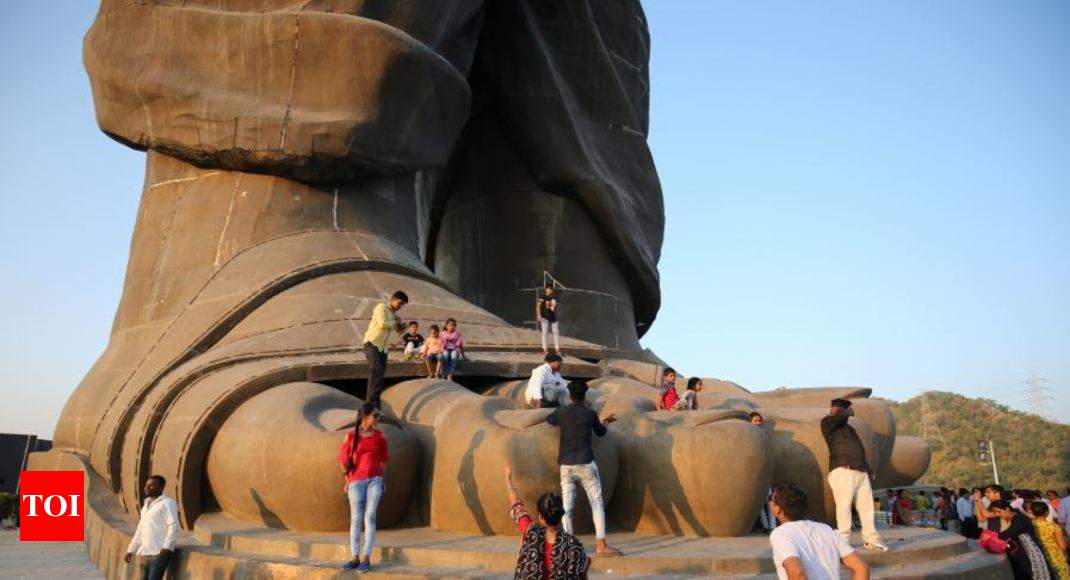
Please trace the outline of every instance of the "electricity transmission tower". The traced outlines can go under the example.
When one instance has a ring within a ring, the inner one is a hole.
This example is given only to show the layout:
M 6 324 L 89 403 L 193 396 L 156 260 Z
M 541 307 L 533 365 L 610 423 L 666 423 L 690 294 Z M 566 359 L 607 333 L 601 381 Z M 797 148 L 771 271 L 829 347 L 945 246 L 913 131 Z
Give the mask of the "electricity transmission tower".
M 921 425 L 923 433 L 923 439 L 931 444 L 935 448 L 938 444 L 943 447 L 946 443 L 942 433 L 929 404 L 929 392 L 923 392 L 921 396 Z
M 1046 392 L 1048 389 L 1042 384 L 1050 382 L 1047 379 L 1037 376 L 1035 370 L 1030 372 L 1029 378 L 1022 382 L 1028 385 L 1028 393 L 1027 397 L 1031 406 L 1033 412 L 1037 415 L 1047 417 L 1048 415 L 1047 409 L 1045 404 L 1048 399 Z

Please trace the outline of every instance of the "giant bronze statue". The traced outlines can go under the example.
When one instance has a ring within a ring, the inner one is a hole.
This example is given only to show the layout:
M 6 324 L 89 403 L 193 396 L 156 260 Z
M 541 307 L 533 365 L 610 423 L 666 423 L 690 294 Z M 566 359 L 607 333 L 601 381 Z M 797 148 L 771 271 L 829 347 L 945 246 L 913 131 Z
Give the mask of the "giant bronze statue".
M 142 0 L 104 0 L 83 47 L 99 124 L 107 136 L 147 153 L 146 176 L 123 291 L 108 347 L 71 396 L 55 432 L 56 452 L 76 458 L 127 513 L 136 514 L 142 482 L 151 472 L 165 475 L 187 530 L 206 512 L 293 531 L 345 530 L 348 518 L 335 452 L 363 397 L 367 366 L 360 347 L 372 308 L 400 288 L 412 299 L 401 315 L 425 327 L 454 316 L 467 336 L 468 354 L 453 382 L 421 378 L 421 365 L 392 356 L 382 406 L 393 455 L 379 524 L 486 534 L 512 534 L 499 467 L 512 463 L 522 491 L 530 495 L 557 487 L 556 430 L 544 423 L 548 411 L 524 408 L 520 383 L 542 359 L 539 335 L 530 329 L 535 293 L 547 271 L 564 284 L 564 375 L 591 381 L 590 405 L 621 418 L 595 449 L 605 478 L 610 523 L 619 529 L 692 536 L 733 536 L 748 533 L 772 479 L 791 478 L 811 492 L 817 517 L 831 515 L 831 495 L 825 483 L 828 455 L 817 424 L 834 395 L 855 398 L 856 424 L 881 484 L 910 483 L 926 469 L 929 451 L 915 439 L 898 437 L 888 408 L 862 387 L 751 392 L 731 382 L 708 379 L 696 412 L 655 411 L 656 385 L 664 364 L 638 342 L 660 308 L 658 264 L 664 227 L 662 193 L 647 143 L 650 39 L 639 0 L 405 0 Z M 768 418 L 762 429 L 744 420 L 756 408 Z

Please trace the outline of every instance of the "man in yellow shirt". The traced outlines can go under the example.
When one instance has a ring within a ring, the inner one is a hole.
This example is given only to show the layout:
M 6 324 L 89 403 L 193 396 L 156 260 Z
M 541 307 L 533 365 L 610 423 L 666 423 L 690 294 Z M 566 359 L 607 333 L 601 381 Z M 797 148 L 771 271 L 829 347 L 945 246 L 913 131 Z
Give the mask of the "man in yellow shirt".
M 400 334 L 404 329 L 404 323 L 397 317 L 397 312 L 408 303 L 408 297 L 404 292 L 399 290 L 393 294 L 389 302 L 380 303 L 375 306 L 368 328 L 364 336 L 363 350 L 369 366 L 368 375 L 368 383 L 366 393 L 366 402 L 379 406 L 384 377 L 391 331 Z

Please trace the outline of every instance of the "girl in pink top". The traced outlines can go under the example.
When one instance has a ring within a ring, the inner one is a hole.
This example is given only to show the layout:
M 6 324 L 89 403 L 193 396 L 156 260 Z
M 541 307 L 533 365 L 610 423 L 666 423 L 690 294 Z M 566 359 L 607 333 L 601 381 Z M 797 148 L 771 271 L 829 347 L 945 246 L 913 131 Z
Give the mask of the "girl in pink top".
M 457 329 L 457 320 L 450 318 L 445 321 L 444 327 L 440 335 L 442 341 L 443 351 L 443 360 L 444 370 L 447 380 L 453 381 L 453 373 L 459 360 L 463 357 L 463 351 L 465 342 L 463 337 Z
M 440 328 L 436 325 L 431 325 L 429 335 L 425 341 L 421 353 L 424 358 L 426 367 L 428 372 L 427 378 L 441 378 L 443 363 L 443 345 L 440 333 Z

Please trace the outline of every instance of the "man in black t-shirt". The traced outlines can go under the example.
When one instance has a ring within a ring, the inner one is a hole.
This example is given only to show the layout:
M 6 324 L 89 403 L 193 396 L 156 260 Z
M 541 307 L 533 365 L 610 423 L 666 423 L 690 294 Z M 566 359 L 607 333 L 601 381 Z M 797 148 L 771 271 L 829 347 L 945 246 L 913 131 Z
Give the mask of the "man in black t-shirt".
M 558 459 L 565 515 L 562 520 L 564 531 L 570 535 L 573 531 L 572 514 L 575 503 L 577 483 L 583 485 L 591 507 L 596 533 L 596 554 L 604 556 L 618 556 L 620 552 L 606 543 L 606 532 L 605 515 L 600 474 L 593 454 L 592 435 L 603 436 L 608 432 L 605 425 L 617 420 L 613 413 L 601 421 L 597 414 L 584 400 L 588 386 L 579 380 L 568 384 L 570 403 L 556 409 L 547 419 L 547 423 L 560 428 L 559 454 Z
M 405 360 L 412 360 L 419 357 L 420 351 L 424 343 L 424 337 L 418 333 L 418 323 L 413 321 L 408 324 L 408 332 L 402 335 L 402 343 L 404 346 L 404 356 Z
M 555 351 L 560 355 L 561 351 L 559 344 L 558 309 L 559 300 L 552 284 L 547 284 L 544 288 L 543 294 L 538 297 L 536 305 L 536 319 L 541 331 L 541 342 L 544 355 L 548 353 L 547 344 L 547 332 L 552 330 Z
M 883 544 L 875 527 L 873 499 L 870 478 L 871 474 L 864 447 L 855 430 L 848 421 L 854 413 L 850 400 L 838 398 L 831 400 L 829 414 L 821 420 L 820 428 L 829 450 L 829 469 L 828 482 L 833 493 L 836 509 L 837 531 L 845 540 L 849 540 L 852 525 L 851 508 L 853 502 L 859 514 L 864 544 L 867 549 L 879 551 L 888 551 L 888 547 Z

